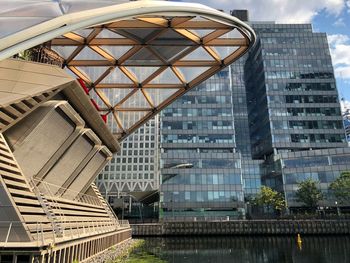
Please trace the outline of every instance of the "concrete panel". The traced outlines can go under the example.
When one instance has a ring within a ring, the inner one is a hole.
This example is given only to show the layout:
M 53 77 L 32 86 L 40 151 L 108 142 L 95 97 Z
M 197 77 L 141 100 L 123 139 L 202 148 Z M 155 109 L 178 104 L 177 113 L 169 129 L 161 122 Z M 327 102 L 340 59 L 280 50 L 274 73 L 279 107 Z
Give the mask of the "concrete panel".
M 0 181 L 0 212 L 1 210 L 0 217 L 0 242 L 4 242 L 6 238 L 9 228 L 11 221 L 12 223 L 12 227 L 10 232 L 8 241 L 15 242 L 25 242 L 30 241 L 30 238 L 25 230 L 21 219 L 14 207 L 6 190 L 6 186 Z
M 37 174 L 40 170 L 74 131 L 74 125 L 63 113 L 60 109 L 53 109 L 40 107 L 26 118 L 10 129 L 5 134 L 14 151 L 14 155 L 21 167 L 25 176 L 30 178 Z
M 84 193 L 85 194 L 91 196 L 95 198 L 99 198 L 98 197 L 95 192 L 91 185 L 90 183 L 90 185 Z
M 71 185 L 68 189 L 71 190 L 79 192 L 83 189 L 85 184 L 90 181 L 91 181 L 91 178 L 95 178 L 96 174 L 100 173 L 100 168 L 101 166 L 105 161 L 107 157 L 102 153 L 98 151 L 90 161 L 84 168 L 79 175 Z M 66 193 L 62 196 L 64 197 L 67 193 Z
M 44 181 L 58 186 L 62 186 L 65 182 L 84 159 L 89 153 L 92 149 L 94 145 L 88 137 L 84 135 L 75 140 L 71 146 L 58 161 L 55 165 L 44 178 Z
M 0 75 L 0 106 L 4 107 L 10 104 L 41 93 L 51 90 L 56 87 L 63 85 L 75 83 L 75 79 L 70 76 L 63 70 L 55 66 L 19 60 L 7 59 L 9 60 L 0 61 L 0 66 L 1 70 Z

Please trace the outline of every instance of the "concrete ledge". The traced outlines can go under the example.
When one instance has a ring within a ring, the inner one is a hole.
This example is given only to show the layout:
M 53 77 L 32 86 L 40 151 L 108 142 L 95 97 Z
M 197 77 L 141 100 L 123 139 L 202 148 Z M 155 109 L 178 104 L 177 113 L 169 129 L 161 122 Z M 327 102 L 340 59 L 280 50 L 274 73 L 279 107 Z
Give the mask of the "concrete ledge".
M 350 220 L 239 220 L 235 221 L 226 221 L 196 222 L 168 222 L 153 224 L 136 224 L 132 225 L 132 236 L 164 236 L 211 235 L 295 235 L 299 233 L 302 234 L 317 235 L 350 234 Z

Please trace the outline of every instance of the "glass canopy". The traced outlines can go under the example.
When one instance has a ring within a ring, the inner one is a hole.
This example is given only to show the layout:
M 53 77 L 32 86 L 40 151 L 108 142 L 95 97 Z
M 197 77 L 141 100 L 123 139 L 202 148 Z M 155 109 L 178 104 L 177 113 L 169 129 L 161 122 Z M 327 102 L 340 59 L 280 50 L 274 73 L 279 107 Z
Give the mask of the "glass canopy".
M 249 39 L 237 28 L 200 17 L 189 16 L 183 17 L 149 17 L 145 16 L 110 23 L 68 33 L 51 41 L 49 46 L 64 59 L 66 67 L 83 80 L 90 89 L 91 96 L 95 98 L 100 110 L 106 115 L 113 132 L 121 139 L 177 98 L 196 85 L 213 75 L 223 67 L 230 64 L 246 51 L 249 45 Z
M 95 99 L 102 114 L 106 116 L 110 127 L 119 140 L 123 139 L 173 101 L 188 91 L 240 57 L 255 40 L 254 32 L 247 25 L 235 18 L 217 10 L 202 5 L 164 1 L 138 1 L 115 5 L 126 1 L 54 0 L 9 1 L 4 0 L 4 5 L 0 13 L 0 20 L 6 28 L 1 28 L 0 59 L 22 50 L 42 43 L 62 58 L 65 67 L 77 77 L 85 82 L 91 97 Z
M 128 2 L 128 0 L 0 0 L 1 7 L 0 10 L 0 38 L 13 34 L 22 30 L 63 15 L 92 9 L 115 5 L 118 4 Z

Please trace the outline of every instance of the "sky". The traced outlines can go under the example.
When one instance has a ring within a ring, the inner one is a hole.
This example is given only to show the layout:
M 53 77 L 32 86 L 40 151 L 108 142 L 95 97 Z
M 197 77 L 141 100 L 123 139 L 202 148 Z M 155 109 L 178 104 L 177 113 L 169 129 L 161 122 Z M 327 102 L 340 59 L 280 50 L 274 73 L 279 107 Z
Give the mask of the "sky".
M 328 40 L 331 52 L 334 69 L 340 98 L 344 98 L 344 104 L 350 108 L 350 0 L 182 0 L 185 2 L 196 2 L 204 4 L 214 8 L 225 10 L 227 12 L 234 9 L 249 9 L 250 21 L 275 21 L 279 23 L 311 23 L 315 32 L 326 32 L 328 36 Z

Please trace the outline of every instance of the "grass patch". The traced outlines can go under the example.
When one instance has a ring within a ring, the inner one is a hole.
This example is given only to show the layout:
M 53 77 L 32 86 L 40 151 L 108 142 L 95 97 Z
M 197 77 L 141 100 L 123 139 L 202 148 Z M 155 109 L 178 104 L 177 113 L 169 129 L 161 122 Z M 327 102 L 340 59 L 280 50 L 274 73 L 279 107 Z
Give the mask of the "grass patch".
M 145 241 L 143 240 L 136 240 L 132 246 L 131 246 L 125 251 L 116 259 L 112 262 L 107 262 L 110 263 L 166 263 L 166 262 L 155 255 L 145 250 Z

